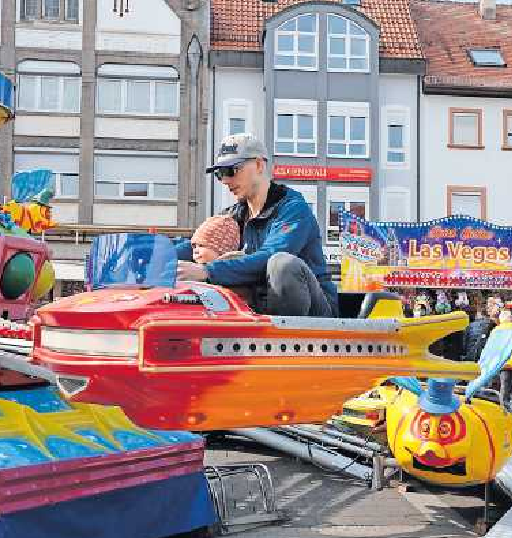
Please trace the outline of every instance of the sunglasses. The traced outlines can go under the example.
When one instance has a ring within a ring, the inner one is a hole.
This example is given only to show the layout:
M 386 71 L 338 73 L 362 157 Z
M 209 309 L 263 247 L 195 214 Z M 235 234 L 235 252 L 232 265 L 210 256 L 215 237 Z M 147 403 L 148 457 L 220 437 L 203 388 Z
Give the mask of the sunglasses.
M 217 168 L 214 172 L 215 177 L 220 181 L 224 178 L 231 178 L 235 176 L 238 171 L 244 167 L 246 163 L 250 161 L 256 159 L 247 159 L 242 162 L 232 166 L 221 167 Z

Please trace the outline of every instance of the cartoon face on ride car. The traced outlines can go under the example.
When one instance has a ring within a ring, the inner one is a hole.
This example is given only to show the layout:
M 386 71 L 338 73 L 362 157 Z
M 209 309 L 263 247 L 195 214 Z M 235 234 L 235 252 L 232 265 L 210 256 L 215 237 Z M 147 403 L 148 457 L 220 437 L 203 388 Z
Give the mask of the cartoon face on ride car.
M 439 485 L 448 486 L 467 486 L 486 482 L 492 479 L 502 467 L 511 453 L 509 433 L 512 427 L 512 417 L 493 402 L 474 399 L 471 404 L 461 403 L 459 408 L 453 412 L 439 413 L 429 412 L 422 408 L 421 401 L 417 396 L 405 390 L 387 407 L 387 421 L 388 441 L 392 451 L 400 466 L 409 474 L 419 479 Z

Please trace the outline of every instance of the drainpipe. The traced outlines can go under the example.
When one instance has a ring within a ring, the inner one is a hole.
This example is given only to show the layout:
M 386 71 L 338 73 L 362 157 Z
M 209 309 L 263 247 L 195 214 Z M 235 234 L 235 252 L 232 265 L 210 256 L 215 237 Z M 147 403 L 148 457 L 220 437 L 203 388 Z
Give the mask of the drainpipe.
M 416 184 L 417 192 L 417 216 L 416 218 L 417 222 L 421 222 L 421 87 L 422 79 L 421 75 L 417 75 L 417 108 L 416 121 L 417 129 L 416 127 L 417 137 L 417 167 L 417 180 Z
M 211 159 L 210 161 L 213 165 L 215 156 L 215 137 L 216 115 L 216 68 L 215 63 L 212 67 L 212 83 L 213 87 L 212 100 L 211 131 Z M 210 215 L 213 216 L 215 207 L 214 201 L 215 195 L 215 175 L 213 172 L 211 176 L 210 209 Z

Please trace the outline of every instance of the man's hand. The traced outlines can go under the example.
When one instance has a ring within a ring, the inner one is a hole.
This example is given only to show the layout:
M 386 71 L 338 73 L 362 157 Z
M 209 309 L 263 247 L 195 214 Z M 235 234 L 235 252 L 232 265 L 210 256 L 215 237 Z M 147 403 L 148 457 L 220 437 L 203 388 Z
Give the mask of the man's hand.
M 208 278 L 208 274 L 203 265 L 197 263 L 185 261 L 178 261 L 177 270 L 177 279 L 180 280 L 200 281 L 204 281 Z

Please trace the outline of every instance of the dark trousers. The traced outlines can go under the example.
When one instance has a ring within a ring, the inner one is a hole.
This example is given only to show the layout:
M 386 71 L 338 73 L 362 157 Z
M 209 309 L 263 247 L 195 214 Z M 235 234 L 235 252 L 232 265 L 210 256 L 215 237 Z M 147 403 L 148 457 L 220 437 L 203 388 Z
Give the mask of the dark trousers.
M 315 275 L 303 260 L 288 253 L 283 252 L 272 255 L 267 264 L 267 279 L 265 312 L 272 315 L 295 316 L 331 317 L 337 317 L 337 305 L 330 302 L 323 291 Z

